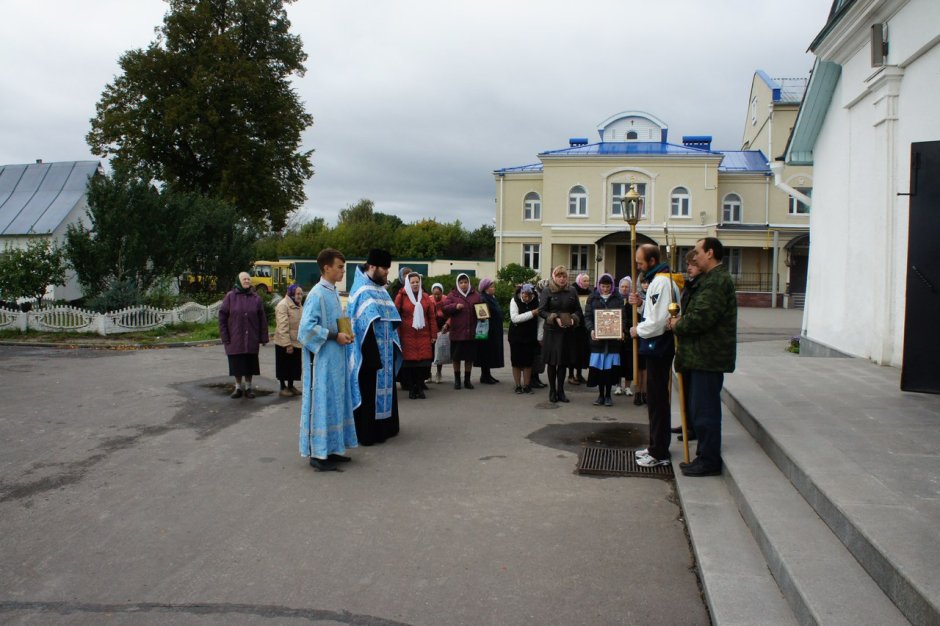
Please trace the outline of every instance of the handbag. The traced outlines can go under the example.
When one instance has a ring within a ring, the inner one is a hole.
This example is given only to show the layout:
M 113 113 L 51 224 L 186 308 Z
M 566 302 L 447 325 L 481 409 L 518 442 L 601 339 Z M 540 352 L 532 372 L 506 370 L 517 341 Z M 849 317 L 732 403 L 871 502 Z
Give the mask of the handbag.
M 480 340 L 484 340 L 488 339 L 489 333 L 489 319 L 478 320 L 476 327 L 475 334 L 475 339 Z
M 451 354 L 451 343 L 449 333 L 439 334 L 435 346 L 435 351 L 433 364 L 437 365 L 449 363 L 452 361 Z

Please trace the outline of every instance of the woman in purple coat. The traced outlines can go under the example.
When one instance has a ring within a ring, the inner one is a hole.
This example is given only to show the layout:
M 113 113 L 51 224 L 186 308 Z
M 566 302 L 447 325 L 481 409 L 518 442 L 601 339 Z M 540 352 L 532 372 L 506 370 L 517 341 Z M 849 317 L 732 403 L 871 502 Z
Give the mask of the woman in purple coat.
M 470 379 L 473 363 L 476 357 L 477 346 L 475 342 L 475 336 L 477 320 L 474 305 L 482 302 L 478 292 L 473 291 L 468 274 L 462 273 L 457 276 L 455 288 L 450 292 L 445 301 L 444 310 L 449 319 L 452 358 L 455 378 L 454 388 L 460 390 L 462 386 L 467 389 L 474 389 Z M 464 374 L 463 385 L 461 385 L 461 361 L 464 361 Z
M 219 328 L 221 341 L 224 345 L 229 365 L 229 375 L 234 376 L 236 383 L 232 398 L 255 398 L 252 386 L 252 376 L 260 375 L 259 352 L 260 346 L 269 342 L 267 319 L 261 298 L 252 291 L 249 273 L 243 272 L 238 276 L 239 282 L 231 291 L 227 293 L 219 310 Z M 245 382 L 244 388 L 242 381 L 243 377 Z

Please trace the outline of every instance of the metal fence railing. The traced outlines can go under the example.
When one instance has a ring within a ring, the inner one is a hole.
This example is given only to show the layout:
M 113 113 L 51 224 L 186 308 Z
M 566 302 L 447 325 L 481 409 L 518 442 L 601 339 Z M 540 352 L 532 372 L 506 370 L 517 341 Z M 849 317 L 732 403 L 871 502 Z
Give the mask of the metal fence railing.
M 732 274 L 736 290 L 741 291 L 770 291 L 772 287 L 772 272 L 743 272 L 738 274 Z M 778 282 L 778 292 L 782 290 L 783 285 Z

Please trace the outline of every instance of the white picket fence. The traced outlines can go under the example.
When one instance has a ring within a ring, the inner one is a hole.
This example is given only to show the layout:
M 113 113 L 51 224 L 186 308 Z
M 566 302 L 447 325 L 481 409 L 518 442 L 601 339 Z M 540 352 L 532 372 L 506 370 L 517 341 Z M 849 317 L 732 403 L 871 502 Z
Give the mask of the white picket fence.
M 173 309 L 162 309 L 145 306 L 130 307 L 115 312 L 99 313 L 69 306 L 57 306 L 35 310 L 27 313 L 0 308 L 0 330 L 15 329 L 22 331 L 33 330 L 44 332 L 84 332 L 105 335 L 147 330 L 163 326 L 186 322 L 202 323 L 218 318 L 218 311 L 222 304 L 221 300 L 208 306 L 190 302 Z

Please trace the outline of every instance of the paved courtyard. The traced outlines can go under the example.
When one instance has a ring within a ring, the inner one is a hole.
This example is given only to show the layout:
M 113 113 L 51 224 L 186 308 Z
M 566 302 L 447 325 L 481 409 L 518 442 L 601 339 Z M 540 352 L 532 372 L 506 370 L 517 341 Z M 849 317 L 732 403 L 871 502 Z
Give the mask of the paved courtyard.
M 316 474 L 297 454 L 298 400 L 263 394 L 253 401 L 228 399 L 224 388 L 226 367 L 221 346 L 121 352 L 0 347 L 0 622 L 17 624 L 262 623 L 375 624 L 708 624 L 672 482 L 646 478 L 592 478 L 573 474 L 579 442 L 636 435 L 635 424 L 646 425 L 645 410 L 620 397 L 614 408 L 592 407 L 593 392 L 575 387 L 570 404 L 551 409 L 546 396 L 514 396 L 508 369 L 494 371 L 501 385 L 456 391 L 449 385 L 432 385 L 427 400 L 401 400 L 402 434 L 385 445 L 353 450 L 354 460 L 343 473 Z M 262 389 L 274 392 L 272 347 L 262 350 Z

